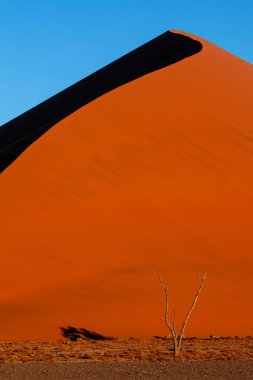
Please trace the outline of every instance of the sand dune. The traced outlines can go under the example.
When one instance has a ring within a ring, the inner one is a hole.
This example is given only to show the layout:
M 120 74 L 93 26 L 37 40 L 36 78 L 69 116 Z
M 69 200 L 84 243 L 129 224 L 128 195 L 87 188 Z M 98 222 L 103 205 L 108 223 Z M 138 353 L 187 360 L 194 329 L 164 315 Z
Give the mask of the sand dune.
M 177 308 L 180 321 L 190 303 L 197 285 L 196 273 L 206 271 L 209 276 L 187 330 L 187 335 L 252 335 L 253 310 L 252 306 L 253 196 L 253 123 L 252 98 L 253 72 L 250 64 L 197 37 L 192 37 L 204 44 L 201 52 L 174 64 L 143 76 L 105 94 L 66 117 L 24 151 L 0 176 L 0 239 L 1 243 L 0 310 L 0 339 L 49 339 L 59 337 L 59 326 L 71 325 L 85 328 L 116 336 L 149 336 L 166 334 L 163 322 L 163 295 L 154 269 L 159 266 L 163 277 L 169 281 L 173 305 Z

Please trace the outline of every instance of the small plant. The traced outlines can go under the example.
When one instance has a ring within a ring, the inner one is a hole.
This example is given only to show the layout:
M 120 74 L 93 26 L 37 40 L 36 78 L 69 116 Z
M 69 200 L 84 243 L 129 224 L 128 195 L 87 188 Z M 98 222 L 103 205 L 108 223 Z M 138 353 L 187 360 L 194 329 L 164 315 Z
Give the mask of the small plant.
M 159 270 L 157 270 L 157 272 L 160 284 L 164 291 L 165 297 L 165 314 L 164 319 L 165 323 L 171 334 L 173 340 L 174 356 L 175 357 L 179 356 L 178 355 L 180 350 L 185 329 L 191 314 L 194 309 L 200 293 L 202 290 L 205 281 L 207 277 L 207 273 L 205 273 L 200 280 L 199 275 L 197 275 L 198 280 L 199 284 L 199 287 L 189 310 L 184 320 L 179 334 L 177 334 L 176 329 L 176 311 L 174 308 L 173 315 L 174 313 L 172 324 L 169 321 L 168 312 L 169 314 L 169 303 L 168 284 L 163 282 L 161 278 Z

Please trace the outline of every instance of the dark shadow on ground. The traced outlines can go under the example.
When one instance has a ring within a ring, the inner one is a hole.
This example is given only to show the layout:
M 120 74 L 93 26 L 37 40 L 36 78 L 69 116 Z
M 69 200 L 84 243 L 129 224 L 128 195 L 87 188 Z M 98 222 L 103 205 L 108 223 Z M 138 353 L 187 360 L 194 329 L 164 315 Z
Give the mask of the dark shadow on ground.
M 75 111 L 104 94 L 139 77 L 177 62 L 195 54 L 202 50 L 202 44 L 198 41 L 186 36 L 168 31 L 160 36 L 143 45 L 73 85 L 0 127 L 0 173 L 6 168 L 28 147 L 54 125 Z
M 102 335 L 98 333 L 82 328 L 79 329 L 72 326 L 67 326 L 69 327 L 62 327 L 60 328 L 62 336 L 65 338 L 72 340 L 70 341 L 75 341 L 80 338 L 82 339 L 95 340 L 114 340 L 115 338 L 107 336 Z

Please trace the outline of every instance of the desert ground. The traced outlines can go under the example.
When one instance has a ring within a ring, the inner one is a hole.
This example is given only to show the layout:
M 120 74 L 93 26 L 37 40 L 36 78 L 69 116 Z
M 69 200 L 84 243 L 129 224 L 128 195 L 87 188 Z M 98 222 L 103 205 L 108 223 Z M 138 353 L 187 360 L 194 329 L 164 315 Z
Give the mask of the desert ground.
M 172 340 L 158 337 L 150 339 L 117 339 L 101 341 L 93 340 L 85 340 L 80 338 L 75 341 L 66 340 L 48 341 L 36 341 L 4 342 L 0 342 L 0 363 L 40 362 L 106 362 L 139 361 L 143 362 L 156 361 L 174 361 L 172 349 Z M 178 361 L 193 360 L 238 360 L 253 359 L 253 337 L 247 337 L 243 338 L 235 337 L 223 337 L 221 338 L 209 337 L 204 339 L 192 338 L 184 339 L 179 357 L 175 359 Z
M 53 341 L 38 341 L 0 342 L 0 379 L 7 379 L 171 379 L 198 379 L 202 377 L 206 379 L 252 379 L 253 373 L 253 337 L 209 337 L 201 339 L 193 338 L 184 339 L 180 355 L 174 360 L 171 340 L 163 337 L 156 337 L 149 339 L 117 339 L 101 341 L 83 339 L 79 338 L 75 341 L 64 339 Z
M 253 360 L 237 361 L 239 360 L 227 361 L 215 360 L 217 361 L 206 361 L 168 362 L 155 362 L 149 363 L 137 362 L 133 363 L 129 362 L 105 363 L 101 362 L 97 363 L 92 362 L 82 363 L 42 363 L 16 364 L 6 364 L 0 368 L 0 378 L 6 380 L 63 380 L 67 379 L 84 380 L 135 380 L 139 379 L 154 380 L 166 380 L 170 379 L 177 380 L 197 380 L 201 379 L 222 380 L 252 380 L 252 370 Z

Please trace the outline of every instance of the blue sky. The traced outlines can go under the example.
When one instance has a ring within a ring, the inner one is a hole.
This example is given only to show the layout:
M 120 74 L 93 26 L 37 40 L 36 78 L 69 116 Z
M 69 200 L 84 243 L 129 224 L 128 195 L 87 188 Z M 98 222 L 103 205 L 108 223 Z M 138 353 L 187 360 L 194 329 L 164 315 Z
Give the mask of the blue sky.
M 244 59 L 253 62 L 253 25 L 252 27 L 253 4 L 252 0 L 91 0 L 0 0 L 0 84 L 0 125 L 65 88 L 101 67 L 169 29 L 183 30 L 200 36 Z

